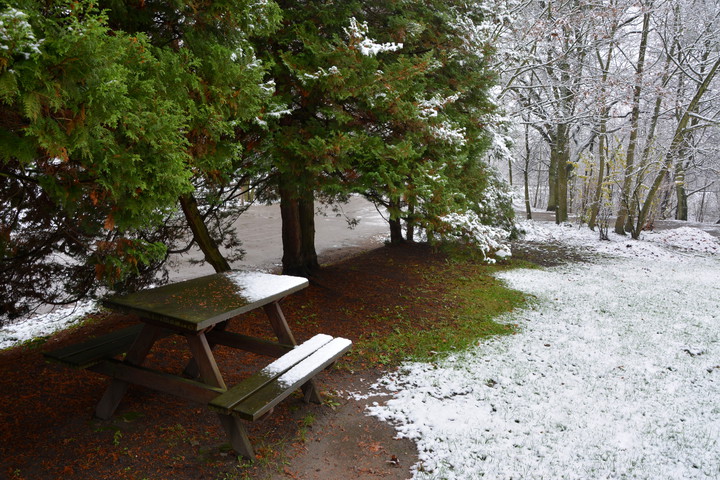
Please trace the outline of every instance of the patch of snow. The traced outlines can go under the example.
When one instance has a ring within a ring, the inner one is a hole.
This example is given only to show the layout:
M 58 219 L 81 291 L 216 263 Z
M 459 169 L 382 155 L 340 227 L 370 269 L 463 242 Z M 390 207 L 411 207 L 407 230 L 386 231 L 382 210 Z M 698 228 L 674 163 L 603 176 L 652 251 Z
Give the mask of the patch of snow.
M 345 33 L 348 37 L 351 45 L 358 49 L 363 56 L 375 56 L 379 53 L 386 52 L 395 51 L 403 48 L 403 44 L 391 42 L 389 43 L 378 43 L 366 36 L 369 30 L 367 22 L 359 23 L 354 17 L 350 17 L 350 27 L 344 29 Z
M 245 297 L 251 303 L 258 301 L 288 290 L 304 285 L 308 284 L 307 279 L 300 277 L 285 275 L 276 275 L 263 272 L 247 271 L 234 271 L 223 274 L 237 286 L 239 293 Z
M 414 479 L 622 479 L 720 479 L 720 409 L 716 400 L 720 397 L 720 259 L 714 254 L 718 241 L 691 229 L 645 235 L 642 241 L 611 237 L 610 243 L 597 240 L 597 233 L 572 226 L 524 225 L 530 239 L 555 241 L 614 256 L 596 256 L 597 262 L 539 270 L 513 270 L 499 275 L 509 286 L 537 297 L 536 303 L 507 315 L 501 321 L 519 325 L 519 333 L 479 342 L 475 348 L 432 363 L 406 363 L 400 372 L 388 374 L 384 380 L 396 392 L 384 405 L 369 405 L 369 413 L 394 424 L 399 436 L 416 440 L 421 461 L 412 469 Z
M 70 326 L 80 321 L 87 315 L 96 310 L 97 306 L 96 302 L 92 301 L 79 302 L 74 307 L 58 308 L 50 312 L 34 316 L 31 320 L 24 319 L 16 322 L 3 325 L 0 331 L 0 350 L 11 347 L 17 344 L 37 338 L 46 336 Z
M 342 352 L 351 346 L 352 342 L 348 339 L 338 337 L 333 339 L 313 353 L 304 361 L 298 363 L 278 378 L 279 384 L 289 387 L 295 385 L 304 379 L 309 378 L 318 367 L 331 361 Z M 302 346 L 296 348 L 301 348 Z
M 677 248 L 686 251 L 720 254 L 720 242 L 707 232 L 697 228 L 687 227 L 682 227 L 674 229 L 650 232 L 645 235 L 646 240 L 652 242 Z
M 314 351 L 327 344 L 334 338 L 325 334 L 318 334 L 295 348 L 262 369 L 260 372 L 271 377 L 284 372 Z
M 605 255 L 614 257 L 657 258 L 668 260 L 683 261 L 688 253 L 703 253 L 707 254 L 720 253 L 720 241 L 701 229 L 688 227 L 652 232 L 643 232 L 640 240 L 634 240 L 628 236 L 617 235 L 613 231 L 608 232 L 609 240 L 600 240 L 598 232 L 590 230 L 586 227 L 567 223 L 559 225 L 547 222 L 535 222 L 530 220 L 517 223 L 520 229 L 526 232 L 523 238 L 528 241 L 541 242 L 557 242 Z
M 464 127 L 457 128 L 448 122 L 445 121 L 436 126 L 432 126 L 430 129 L 434 137 L 447 143 L 453 145 L 461 146 L 465 145 L 467 141 L 466 136 L 466 131 Z

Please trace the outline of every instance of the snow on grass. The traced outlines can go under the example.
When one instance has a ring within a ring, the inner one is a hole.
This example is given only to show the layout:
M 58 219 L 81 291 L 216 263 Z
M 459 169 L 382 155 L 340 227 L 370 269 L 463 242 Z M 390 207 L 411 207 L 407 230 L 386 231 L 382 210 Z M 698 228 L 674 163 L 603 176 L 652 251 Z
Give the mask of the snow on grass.
M 693 228 L 647 235 L 643 242 L 620 237 L 601 243 L 595 233 L 573 227 L 533 224 L 530 237 L 566 243 L 606 254 L 599 261 L 544 270 L 514 270 L 500 275 L 510 286 L 538 297 L 532 307 L 509 314 L 502 320 L 520 325 L 518 334 L 482 342 L 471 350 L 434 363 L 409 363 L 380 382 L 394 393 L 390 401 L 369 407 L 370 413 L 395 425 L 399 435 L 417 441 L 421 461 L 413 467 L 415 479 L 681 479 L 720 479 L 720 310 L 720 260 L 715 254 L 718 241 Z
M 609 232 L 609 240 L 599 240 L 599 235 L 597 231 L 592 231 L 585 227 L 569 224 L 556 225 L 552 223 L 544 222 L 523 221 L 518 225 L 525 233 L 524 239 L 530 242 L 553 243 L 559 243 L 608 256 L 634 257 L 647 259 L 654 258 L 662 258 L 668 260 L 680 260 L 686 257 L 685 253 L 695 253 L 720 254 L 720 241 L 705 231 L 697 228 L 684 227 L 653 232 L 643 232 L 640 240 L 634 240 L 627 236 L 618 235 L 613 232 Z
M 78 303 L 71 307 L 59 308 L 55 309 L 50 312 L 33 316 L 31 319 L 22 319 L 16 322 L 3 325 L 0 329 L 0 350 L 37 338 L 47 336 L 70 326 L 81 321 L 86 315 L 96 310 L 97 306 L 96 301 L 88 301 Z

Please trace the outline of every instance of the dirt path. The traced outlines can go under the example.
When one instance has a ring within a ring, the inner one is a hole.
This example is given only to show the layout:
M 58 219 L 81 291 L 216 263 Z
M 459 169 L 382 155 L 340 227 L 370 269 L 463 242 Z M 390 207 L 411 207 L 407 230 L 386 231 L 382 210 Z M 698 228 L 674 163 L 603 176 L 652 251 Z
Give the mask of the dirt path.
M 287 457 L 287 465 L 282 469 L 268 472 L 268 480 L 288 480 L 372 479 L 405 480 L 411 478 L 410 467 L 418 461 L 416 446 L 412 441 L 405 439 L 397 439 L 395 429 L 390 425 L 366 414 L 366 405 L 384 401 L 385 397 L 369 397 L 361 400 L 349 399 L 335 399 L 340 403 L 332 410 L 324 409 L 304 434 L 304 442 L 290 447 L 285 453 Z M 370 379 L 362 379 L 355 376 L 347 376 L 342 380 L 343 386 L 354 392 L 366 392 L 372 383 Z

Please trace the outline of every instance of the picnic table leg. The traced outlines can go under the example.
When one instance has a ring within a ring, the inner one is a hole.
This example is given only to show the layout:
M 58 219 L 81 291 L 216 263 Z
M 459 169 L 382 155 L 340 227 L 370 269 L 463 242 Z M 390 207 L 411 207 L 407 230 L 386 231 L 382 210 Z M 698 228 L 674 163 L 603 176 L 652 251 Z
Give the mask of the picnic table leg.
M 191 358 L 190 360 L 183 370 L 183 374 L 192 379 L 196 379 L 200 378 L 200 374 L 198 366 L 195 359 Z M 225 321 L 217 324 L 213 327 L 213 330 L 218 331 L 224 331 L 227 327 L 229 321 Z M 213 342 L 208 342 L 211 350 L 215 345 Z
M 264 306 L 263 308 L 271 323 L 272 328 L 278 339 L 283 344 L 296 346 L 297 344 L 278 302 L 276 301 Z
M 144 324 L 142 329 L 138 334 L 125 356 L 124 362 L 133 365 L 141 365 L 155 341 L 159 333 L 160 328 L 148 324 Z M 113 378 L 96 407 L 95 416 L 101 419 L 108 419 L 113 415 L 124 395 L 128 386 L 127 382 Z
M 193 357 L 194 362 L 199 372 L 201 380 L 207 384 L 225 389 L 227 388 L 225 384 L 213 355 L 211 348 L 204 333 L 200 332 L 199 334 L 190 334 L 186 335 L 187 340 Z
M 279 303 L 275 301 L 263 307 L 266 314 L 270 320 L 273 329 L 280 343 L 296 346 L 297 343 L 290 329 L 286 319 L 280 307 Z M 301 387 L 304 395 L 304 402 L 322 403 L 316 383 L 312 378 Z
M 189 346 L 193 356 L 194 363 L 203 382 L 216 387 L 227 388 L 212 353 L 212 347 L 209 343 L 204 333 L 200 332 L 198 335 L 186 335 Z M 246 458 L 250 459 L 254 459 L 254 452 L 245 427 L 241 420 L 231 415 L 227 415 L 218 413 L 218 417 L 233 449 Z
M 246 428 L 241 419 L 231 415 L 227 415 L 218 413 L 219 418 L 222 426 L 225 431 L 232 448 L 243 457 L 251 460 L 255 457 L 253 448 L 248 436 Z

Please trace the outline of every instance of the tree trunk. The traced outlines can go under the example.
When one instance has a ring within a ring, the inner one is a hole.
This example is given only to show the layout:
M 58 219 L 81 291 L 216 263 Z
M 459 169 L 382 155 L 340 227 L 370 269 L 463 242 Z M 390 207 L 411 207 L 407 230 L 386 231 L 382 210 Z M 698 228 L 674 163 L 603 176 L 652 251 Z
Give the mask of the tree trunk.
M 633 200 L 631 190 L 634 177 L 634 157 L 637 144 L 639 117 L 640 117 L 640 103 L 642 91 L 642 82 L 644 74 L 644 66 L 650 26 L 650 11 L 643 14 L 643 24 L 638 56 L 638 61 L 636 69 L 631 118 L 630 132 L 626 160 L 624 179 L 620 199 L 620 208 L 617 217 L 614 230 L 618 234 L 625 235 L 628 223 L 633 215 L 631 208 Z
M 678 205 L 677 206 L 675 218 L 677 220 L 688 221 L 688 202 L 687 193 L 683 183 L 678 182 L 676 185 L 676 193 Z
M 548 175 L 548 188 L 549 186 L 548 196 L 547 211 L 556 211 L 558 202 L 557 190 L 558 178 L 558 164 L 557 151 L 554 145 L 551 145 L 550 161 Z M 556 138 L 552 141 L 556 142 Z
M 390 217 L 389 221 L 390 233 L 390 241 L 391 245 L 398 245 L 404 243 L 405 241 L 403 237 L 402 226 L 400 213 L 401 213 L 400 203 L 399 199 L 390 199 L 388 209 Z
M 320 268 L 315 247 L 315 225 L 314 221 L 315 217 L 314 194 L 312 190 L 306 190 L 302 195 L 298 202 L 299 210 L 300 226 L 302 238 L 301 245 L 301 255 L 303 259 L 304 266 L 309 273 Z
M 530 162 L 531 154 L 530 156 L 529 137 L 529 127 L 527 124 L 525 127 L 525 150 L 526 152 L 523 173 L 524 191 L 525 208 L 526 212 L 526 217 L 528 220 L 532 219 L 532 213 L 530 200 L 529 187 L 529 174 Z
M 315 238 L 314 215 L 314 199 L 312 190 L 299 192 L 297 183 L 292 179 L 281 173 L 279 182 L 280 204 L 282 224 L 282 242 L 283 246 L 282 269 L 283 274 L 303 276 L 308 276 L 319 267 L 314 242 Z
M 588 226 L 592 231 L 595 228 L 602 198 L 607 149 L 607 115 L 610 111 L 604 108 L 601 115 L 599 131 L 598 152 L 598 162 L 599 160 L 597 182 L 591 206 L 591 211 Z
M 415 208 L 414 201 L 409 201 L 408 210 L 408 219 L 406 225 L 406 242 L 410 243 L 414 243 L 415 221 L 415 216 L 414 218 Z
M 508 157 L 508 168 L 509 180 L 509 184 L 512 188 L 513 184 L 513 173 L 512 168 L 513 166 L 512 157 Z
M 656 195 L 661 185 L 663 180 L 670 170 L 675 159 L 674 157 L 681 148 L 685 140 L 686 130 L 691 117 L 691 112 L 695 112 L 702 98 L 709 88 L 720 66 L 720 58 L 714 64 L 697 89 L 695 94 L 688 105 L 675 130 L 673 137 L 664 165 L 657 174 L 653 183 L 646 197 L 637 219 L 637 227 L 633 233 L 633 238 L 638 238 L 642 227 L 646 220 Z
M 607 124 L 610 112 L 610 105 L 603 104 L 600 113 L 598 121 L 599 126 L 598 131 L 598 160 L 599 162 L 596 187 L 593 195 L 590 216 L 588 223 L 589 228 L 593 231 L 597 223 L 597 219 L 603 199 L 603 189 L 604 185 L 608 146 L 607 141 Z M 610 68 L 612 63 L 614 52 L 615 43 L 613 40 L 608 48 L 604 59 L 600 50 L 596 50 L 596 58 L 602 70 L 601 84 L 602 86 L 602 97 L 605 98 Z M 614 23 L 612 28 L 610 38 L 614 38 L 619 27 L 618 23 Z
M 193 234 L 194 239 L 203 253 L 206 261 L 214 268 L 216 272 L 223 272 L 231 270 L 230 265 L 220 252 L 217 244 L 208 231 L 198 207 L 197 201 L 191 193 L 180 197 L 179 201 L 183 212 Z
M 682 148 L 680 150 L 675 168 L 675 189 L 677 200 L 677 207 L 675 217 L 676 220 L 688 221 L 688 197 L 685 180 L 687 168 L 693 163 L 694 156 L 689 147 L 690 140 L 686 138 Z M 692 132 L 699 122 L 696 116 L 690 120 L 690 126 L 689 131 Z M 691 137 L 693 133 L 688 133 L 685 137 Z
M 532 216 L 531 203 L 530 201 L 529 186 L 528 169 L 527 166 L 523 172 L 524 180 L 524 198 L 525 202 L 526 218 L 531 221 Z
M 282 238 L 283 252 L 282 263 L 283 267 L 282 272 L 286 274 L 294 275 L 304 273 L 302 267 L 302 236 L 300 216 L 299 201 L 295 196 L 293 191 L 281 187 L 279 190 L 281 200 L 280 204 L 282 227 Z
M 557 126 L 557 133 L 555 139 L 555 144 L 553 147 L 557 165 L 556 186 L 556 223 L 559 224 L 568 220 L 568 181 L 571 169 L 569 159 L 568 128 L 567 124 L 562 123 Z
M 404 239 L 402 233 L 402 227 L 400 219 L 392 219 L 392 217 L 389 221 L 390 230 L 391 238 L 390 243 L 393 245 L 398 245 L 404 243 Z

